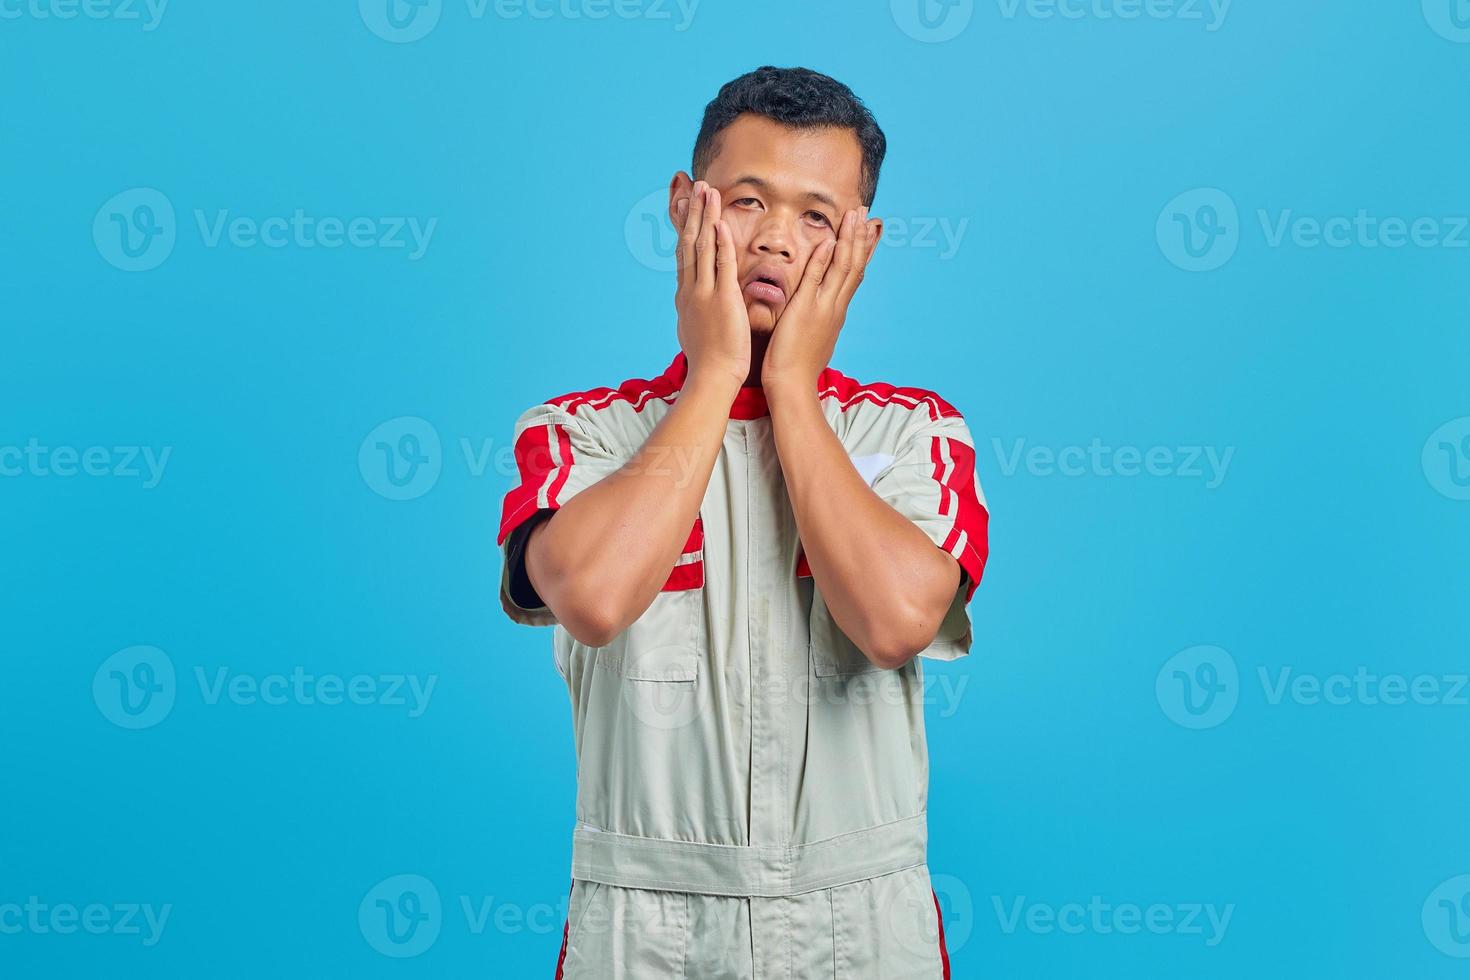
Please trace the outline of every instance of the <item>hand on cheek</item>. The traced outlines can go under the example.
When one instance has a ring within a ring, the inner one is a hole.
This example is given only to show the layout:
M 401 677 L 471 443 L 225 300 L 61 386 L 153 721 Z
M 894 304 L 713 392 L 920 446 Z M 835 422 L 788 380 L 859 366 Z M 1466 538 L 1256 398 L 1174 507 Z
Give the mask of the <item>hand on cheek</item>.
M 741 383 L 748 373 L 750 362 L 750 320 L 739 286 L 738 254 L 728 222 L 722 220 L 720 193 L 702 181 L 696 181 L 688 198 L 674 202 L 679 234 L 676 247 L 678 334 L 681 347 L 688 359 L 690 378 L 700 373 L 726 383 Z
M 816 245 L 808 256 L 797 290 L 782 312 L 762 366 L 763 384 L 776 387 L 786 386 L 796 390 L 814 387 L 818 375 L 829 363 L 850 302 L 876 244 L 879 221 L 867 222 L 867 208 L 846 211 L 836 235 Z

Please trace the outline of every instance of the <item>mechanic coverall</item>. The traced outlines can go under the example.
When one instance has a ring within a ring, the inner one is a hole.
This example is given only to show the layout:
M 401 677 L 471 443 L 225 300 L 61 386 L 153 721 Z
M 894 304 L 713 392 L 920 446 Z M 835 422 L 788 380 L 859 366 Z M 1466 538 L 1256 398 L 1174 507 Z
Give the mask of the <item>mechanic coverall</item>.
M 556 976 L 568 980 L 800 980 L 935 980 L 950 976 L 939 911 L 926 866 L 927 756 L 920 657 L 895 670 L 876 668 L 836 625 L 804 560 L 761 388 L 742 388 L 731 408 L 722 446 L 695 524 L 661 592 L 639 619 L 604 647 L 588 647 L 570 636 L 525 580 L 522 548 L 533 523 L 629 461 L 678 397 L 689 367 L 682 351 L 660 376 L 553 398 L 524 412 L 514 426 L 518 482 L 505 497 L 498 541 L 506 555 L 500 593 L 506 613 L 518 623 L 553 626 L 554 662 L 570 693 L 578 776 L 569 909 Z M 921 657 L 946 661 L 967 654 L 972 640 L 968 604 L 987 561 L 987 511 L 975 471 L 974 441 L 959 411 L 931 391 L 856 381 L 828 367 L 817 382 L 823 414 L 870 487 L 959 562 L 964 575 L 936 637 Z

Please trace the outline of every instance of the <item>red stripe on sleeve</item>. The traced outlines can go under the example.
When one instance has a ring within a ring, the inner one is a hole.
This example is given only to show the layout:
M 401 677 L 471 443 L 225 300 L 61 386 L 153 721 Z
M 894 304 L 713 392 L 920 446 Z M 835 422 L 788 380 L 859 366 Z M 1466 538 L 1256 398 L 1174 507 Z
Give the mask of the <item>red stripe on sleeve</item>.
M 945 464 L 941 452 L 941 438 L 935 435 L 931 442 L 931 458 L 935 465 L 933 477 L 940 487 L 940 503 L 938 512 L 940 516 L 948 516 L 950 512 L 950 489 L 945 483 Z
M 571 465 L 571 452 L 569 439 L 561 426 L 550 423 L 533 425 L 525 429 L 517 440 L 513 450 L 521 482 L 511 489 L 504 498 L 501 521 L 496 544 L 502 544 L 512 531 L 536 512 L 540 490 L 553 470 L 558 468 L 554 462 L 549 441 L 552 428 L 557 430 L 561 464 L 549 494 L 551 510 L 560 505 L 554 498 L 565 484 Z
M 970 580 L 966 600 L 971 598 L 981 579 L 988 556 L 988 512 L 980 502 L 975 484 L 975 452 L 969 445 L 952 438 L 944 438 L 952 464 L 947 478 L 941 477 L 943 466 L 939 437 L 935 437 L 932 454 L 936 462 L 936 476 L 941 486 L 940 516 L 950 516 L 950 493 L 956 503 L 954 509 L 954 524 L 944 543 L 944 549 L 953 555 L 962 534 L 966 537 L 964 548 L 956 557 Z
M 548 490 L 548 499 L 550 508 L 554 509 L 560 506 L 559 494 L 565 485 L 570 474 L 572 462 L 572 449 L 569 435 L 563 425 L 553 425 L 558 441 L 557 467 L 559 471 Z

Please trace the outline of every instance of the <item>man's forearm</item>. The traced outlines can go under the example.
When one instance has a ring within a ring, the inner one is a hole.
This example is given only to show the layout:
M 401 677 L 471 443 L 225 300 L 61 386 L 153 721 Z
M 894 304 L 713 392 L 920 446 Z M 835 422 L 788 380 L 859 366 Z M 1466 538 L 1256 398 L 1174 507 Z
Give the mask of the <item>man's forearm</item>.
M 788 389 L 766 389 L 776 445 L 806 559 L 816 584 L 835 621 L 872 662 L 883 667 L 900 667 L 932 641 L 960 582 L 958 562 L 935 546 L 926 534 L 874 493 L 857 471 L 823 415 L 814 391 L 794 386 Z
M 691 374 L 671 409 L 631 460 L 615 473 L 584 490 L 531 531 L 526 547 L 526 573 L 540 597 L 574 637 L 588 645 L 603 646 L 638 618 L 654 600 L 678 559 L 696 518 L 723 440 L 730 406 L 738 389 L 738 378 Z

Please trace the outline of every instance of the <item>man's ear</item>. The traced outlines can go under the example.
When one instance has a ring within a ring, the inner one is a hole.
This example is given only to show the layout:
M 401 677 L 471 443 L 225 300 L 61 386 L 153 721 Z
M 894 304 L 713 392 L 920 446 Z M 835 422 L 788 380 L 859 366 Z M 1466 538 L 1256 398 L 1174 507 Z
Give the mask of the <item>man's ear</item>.
M 694 181 L 690 175 L 681 170 L 676 172 L 671 180 L 669 191 L 668 211 L 670 222 L 676 233 L 681 229 L 681 220 L 676 209 L 677 202 L 681 199 L 687 199 L 691 194 Z

